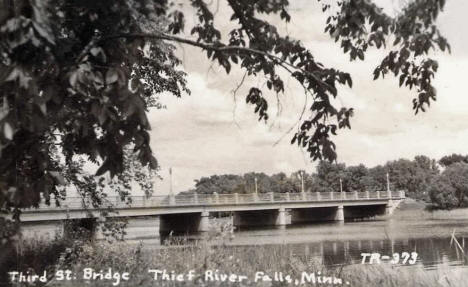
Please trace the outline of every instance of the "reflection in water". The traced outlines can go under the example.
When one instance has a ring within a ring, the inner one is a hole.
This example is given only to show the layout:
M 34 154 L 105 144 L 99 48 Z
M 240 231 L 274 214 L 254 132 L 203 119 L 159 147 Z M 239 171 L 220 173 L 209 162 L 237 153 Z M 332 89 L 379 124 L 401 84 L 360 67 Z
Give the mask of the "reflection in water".
M 387 255 L 390 259 L 386 260 L 382 260 L 382 264 L 390 261 L 395 253 L 399 254 L 399 265 L 412 265 L 407 261 L 403 264 L 404 257 L 402 256 L 403 252 L 417 252 L 418 256 L 416 265 L 421 265 L 427 269 L 435 268 L 438 265 L 459 266 L 468 264 L 466 256 L 458 249 L 450 245 L 450 237 L 446 238 L 424 238 L 401 240 L 361 240 L 337 242 L 325 242 L 305 244 L 294 244 L 291 246 L 296 254 L 302 254 L 307 257 L 312 257 L 317 259 L 326 266 L 340 265 L 361 264 L 362 258 L 361 253 L 379 253 L 383 256 Z M 468 246 L 462 245 L 465 253 L 468 251 Z M 465 242 L 466 237 L 462 237 L 460 242 Z M 368 257 L 366 263 L 370 262 Z
M 245 246 L 268 245 L 272 248 L 280 248 L 285 245 L 289 245 L 297 256 L 305 256 L 307 260 L 314 260 L 328 266 L 355 264 L 361 264 L 362 258 L 360 253 L 379 253 L 383 256 L 388 255 L 391 259 L 394 253 L 417 252 L 418 256 L 416 264 L 430 270 L 439 266 L 457 266 L 468 267 L 468 262 L 465 254 L 468 254 L 468 220 L 421 220 L 415 219 L 406 221 L 388 220 L 360 222 L 332 223 L 320 223 L 288 226 L 287 228 L 276 228 L 272 227 L 241 229 L 235 230 L 233 238 L 225 237 L 220 244 L 239 248 Z M 464 253 L 451 242 L 451 234 L 456 229 L 456 237 Z M 205 240 L 204 237 L 196 236 L 190 240 Z M 161 248 L 159 244 L 151 244 L 152 247 Z M 190 242 L 178 241 L 182 244 Z M 175 237 L 176 242 L 181 238 Z M 384 264 L 390 260 L 383 260 Z M 406 263 L 405 266 L 414 266 Z
M 398 266 L 420 266 L 426 269 L 434 269 L 438 266 L 457 266 L 468 267 L 468 260 L 464 253 L 450 245 L 450 237 L 446 238 L 425 238 L 394 240 L 362 240 L 338 241 L 330 241 L 307 243 L 289 244 L 293 254 L 302 258 L 306 261 L 312 260 L 326 266 L 361 264 L 362 258 L 361 253 L 380 253 L 382 257 L 386 255 L 390 258 L 381 260 L 381 264 L 389 264 L 394 254 L 398 253 L 399 257 Z M 415 264 L 410 264 L 411 252 L 418 252 L 417 260 Z M 403 252 L 408 252 L 408 260 L 404 263 Z M 270 248 L 282 248 L 281 245 L 274 244 Z M 462 245 L 465 253 L 468 253 L 468 246 Z M 466 241 L 468 237 L 457 238 L 462 242 Z M 231 246 L 237 249 L 247 247 Z M 369 256 L 365 262 L 369 264 Z

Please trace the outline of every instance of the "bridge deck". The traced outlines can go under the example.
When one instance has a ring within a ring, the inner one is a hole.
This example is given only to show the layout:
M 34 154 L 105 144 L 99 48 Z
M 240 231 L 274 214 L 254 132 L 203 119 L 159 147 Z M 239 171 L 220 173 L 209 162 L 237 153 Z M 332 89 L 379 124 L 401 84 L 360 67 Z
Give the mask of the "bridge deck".
M 399 200 L 405 198 L 404 192 L 378 191 L 376 192 L 335 192 L 291 193 L 211 194 L 170 195 L 146 197 L 142 196 L 131 196 L 131 203 L 124 202 L 118 197 L 113 196 L 108 197 L 101 208 L 111 207 L 119 212 L 108 216 L 117 217 L 132 217 L 171 214 L 210 212 L 221 212 L 277 209 L 281 207 L 290 209 L 323 207 L 385 205 L 391 200 Z M 98 210 L 90 207 L 86 208 L 83 199 L 78 197 L 70 197 L 59 206 L 41 204 L 38 209 L 29 209 L 23 210 L 22 221 L 37 221 L 58 220 L 87 217 L 89 212 L 99 217 Z
M 225 205 L 275 203 L 311 202 L 326 202 L 353 201 L 380 200 L 401 199 L 406 197 L 403 191 L 394 192 L 388 191 L 378 191 L 374 192 L 316 192 L 294 193 L 275 193 L 225 194 L 207 194 L 175 195 L 153 196 L 149 197 L 143 196 L 132 196 L 130 202 L 124 202 L 117 196 L 107 197 L 104 206 L 112 206 L 118 209 L 123 208 L 136 208 L 147 207 L 156 208 L 160 207 L 164 208 L 171 207 L 196 206 L 202 206 Z M 70 197 L 59 206 L 41 204 L 38 209 L 31 209 L 27 211 L 70 210 L 83 209 L 85 205 L 82 197 Z

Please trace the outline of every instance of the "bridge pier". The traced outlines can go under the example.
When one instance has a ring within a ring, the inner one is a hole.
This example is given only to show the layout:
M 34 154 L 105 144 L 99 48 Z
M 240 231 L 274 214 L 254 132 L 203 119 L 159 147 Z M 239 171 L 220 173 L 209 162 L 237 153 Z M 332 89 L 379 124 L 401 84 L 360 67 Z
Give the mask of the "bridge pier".
M 389 203 L 385 206 L 385 215 L 389 215 L 393 214 L 393 210 L 392 205 L 393 204 Z
M 129 217 L 126 229 L 126 233 L 124 239 L 134 240 L 136 239 L 153 238 L 159 236 L 159 229 L 160 221 L 159 216 L 146 216 L 142 217 Z
M 44 221 L 42 222 L 22 222 L 21 227 L 22 236 L 26 238 L 33 238 L 40 239 L 38 238 L 47 239 L 52 239 L 56 237 L 56 236 L 61 237 L 65 234 L 65 226 L 63 221 Z
M 261 210 L 251 211 L 238 211 L 234 212 L 233 217 L 233 225 L 237 227 L 244 227 L 267 226 L 285 226 L 291 223 L 291 218 L 288 210 L 286 210 L 283 206 L 278 209 Z
M 200 220 L 198 228 L 198 232 L 205 232 L 209 231 L 210 224 L 209 221 L 209 212 L 205 211 L 203 211 L 200 216 Z
M 335 217 L 334 216 L 334 221 L 344 221 L 345 217 L 344 216 L 344 210 L 343 205 L 339 205 L 336 210 Z
M 310 222 L 333 221 L 344 221 L 344 216 L 343 207 L 341 204 L 340 206 L 322 207 L 300 208 L 294 209 L 291 210 L 291 223 L 306 223 Z
M 381 215 L 392 214 L 386 212 L 394 212 L 388 204 L 381 204 L 381 205 L 359 206 L 348 206 L 344 207 L 344 217 L 348 219 L 365 219 L 372 218 L 376 216 L 383 216 Z
M 161 215 L 160 218 L 159 231 L 160 235 L 166 235 L 172 232 L 179 234 L 195 233 L 200 232 L 204 232 L 209 231 L 210 224 L 209 221 L 209 212 L 204 211 L 197 213 L 193 213 L 171 214 Z
M 284 207 L 280 207 L 278 211 L 278 217 L 277 215 L 276 225 L 279 226 L 286 226 L 288 224 L 287 219 L 288 212 L 286 211 Z

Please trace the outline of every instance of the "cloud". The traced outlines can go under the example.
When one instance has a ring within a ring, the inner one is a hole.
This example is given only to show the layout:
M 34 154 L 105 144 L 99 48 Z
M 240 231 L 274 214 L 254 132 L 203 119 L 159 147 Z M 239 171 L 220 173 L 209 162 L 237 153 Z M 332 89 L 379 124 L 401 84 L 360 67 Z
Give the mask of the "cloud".
M 324 24 L 326 19 L 315 2 L 294 0 L 291 10 L 293 21 L 289 25 L 279 24 L 281 31 L 301 40 L 324 65 L 338 68 L 351 73 L 354 85 L 352 89 L 340 87 L 337 104 L 355 108 L 355 115 L 352 120 L 352 129 L 341 131 L 335 140 L 338 146 L 339 160 L 349 165 L 361 163 L 375 165 L 401 157 L 411 158 L 421 153 L 436 158 L 454 152 L 467 154 L 466 145 L 468 138 L 468 100 L 464 71 L 468 70 L 468 37 L 458 35 L 465 23 L 466 3 L 460 0 L 450 1 L 439 22 L 453 47 L 453 55 L 436 53 L 440 68 L 435 80 L 439 98 L 427 112 L 415 116 L 411 102 L 416 93 L 399 87 L 396 79 L 389 77 L 383 80 L 372 81 L 372 71 L 385 55 L 386 51 L 370 51 L 366 56 L 366 62 L 349 62 L 349 55 L 343 55 L 339 47 L 323 33 Z M 163 94 L 162 99 L 169 109 L 152 111 L 149 116 L 152 127 L 152 146 L 163 169 L 161 173 L 165 179 L 158 183 L 157 193 L 167 193 L 169 186 L 168 168 L 173 166 L 174 172 L 173 184 L 176 191 L 186 190 L 192 187 L 195 179 L 213 174 L 233 173 L 237 174 L 253 171 L 270 173 L 284 172 L 288 173 L 300 169 L 312 170 L 315 166 L 304 152 L 296 146 L 289 144 L 305 102 L 303 91 L 291 82 L 287 85 L 285 95 L 280 96 L 280 106 L 276 106 L 276 95 L 269 95 L 271 120 L 266 124 L 258 121 L 258 116 L 253 113 L 253 107 L 245 103 L 245 95 L 251 86 L 262 87 L 263 81 L 259 79 L 247 79 L 239 89 L 235 102 L 232 92 L 241 80 L 244 74 L 235 67 L 228 76 L 217 64 L 212 65 L 206 60 L 206 56 L 195 48 L 187 47 L 179 52 L 184 58 L 184 67 L 189 75 L 187 79 L 192 95 L 179 99 Z M 218 15 L 223 21 L 230 15 L 221 7 Z M 227 29 L 230 23 L 220 23 Z M 390 1 L 380 0 L 381 5 Z M 394 7 L 388 6 L 386 10 L 391 11 Z

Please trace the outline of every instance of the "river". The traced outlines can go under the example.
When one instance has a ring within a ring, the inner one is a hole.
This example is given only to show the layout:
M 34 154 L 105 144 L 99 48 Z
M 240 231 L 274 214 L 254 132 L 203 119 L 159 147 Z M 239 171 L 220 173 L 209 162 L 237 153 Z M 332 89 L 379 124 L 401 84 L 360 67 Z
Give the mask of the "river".
M 374 220 L 355 222 L 333 223 L 320 223 L 293 225 L 282 228 L 273 228 L 275 227 L 236 230 L 232 233 L 213 239 L 214 244 L 240 247 L 244 246 L 267 245 L 276 246 L 289 245 L 295 254 L 308 256 L 327 266 L 361 264 L 363 258 L 361 253 L 378 253 L 382 256 L 389 256 L 381 258 L 382 263 L 399 260 L 397 265 L 409 266 L 420 266 L 426 269 L 435 269 L 441 267 L 453 267 L 464 268 L 468 267 L 468 262 L 466 254 L 468 254 L 468 210 L 456 213 L 459 216 L 450 216 L 450 212 L 444 218 L 437 218 L 422 210 L 413 210 L 404 208 L 399 210 L 389 219 Z M 159 240 L 144 239 L 145 242 L 154 248 L 166 248 L 159 244 Z M 411 257 L 412 252 L 417 252 L 416 260 L 412 262 Z M 214 219 L 220 224 L 227 219 Z M 369 262 L 369 256 L 365 262 Z M 453 233 L 455 238 L 451 238 Z

